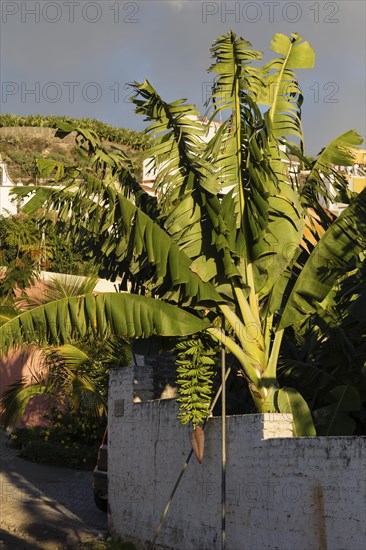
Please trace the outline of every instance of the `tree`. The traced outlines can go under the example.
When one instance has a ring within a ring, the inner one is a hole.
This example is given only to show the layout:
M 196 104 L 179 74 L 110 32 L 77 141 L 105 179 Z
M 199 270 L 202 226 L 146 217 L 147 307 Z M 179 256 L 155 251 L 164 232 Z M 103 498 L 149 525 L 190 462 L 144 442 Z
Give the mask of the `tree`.
M 114 367 L 126 366 L 130 361 L 130 348 L 127 342 L 119 338 L 110 338 L 104 341 L 90 337 L 84 337 L 83 339 L 56 347 L 44 346 L 43 351 L 43 365 L 37 375 L 33 374 L 32 383 L 22 378 L 10 385 L 1 397 L 0 402 L 3 411 L 1 422 L 4 427 L 13 426 L 21 420 L 31 399 L 40 395 L 50 397 L 49 403 L 58 411 L 67 411 L 78 418 L 82 418 L 84 422 L 96 419 L 105 419 L 107 415 L 107 395 L 109 370 Z M 72 281 L 66 277 L 43 282 L 43 289 L 38 288 L 30 294 L 25 293 L 16 299 L 12 315 L 18 315 L 25 311 L 30 311 L 36 308 L 64 297 L 78 296 L 93 291 L 96 283 L 96 278 L 75 277 Z
M 28 216 L 22 213 L 10 216 L 0 216 L 0 264 L 1 276 L 0 299 L 2 303 L 9 303 L 13 301 L 15 291 L 21 291 L 33 284 L 34 280 L 38 277 L 41 270 L 69 274 L 89 276 L 97 272 L 98 268 L 93 260 L 85 255 L 75 242 L 68 240 L 66 236 L 57 232 L 53 226 L 47 227 L 47 231 L 42 231 L 32 216 Z
M 103 338 L 113 333 L 128 338 L 148 338 L 154 335 L 180 337 L 197 334 L 194 345 L 187 346 L 180 367 L 182 421 L 196 425 L 204 420 L 209 408 L 212 384 L 211 351 L 218 344 L 224 346 L 236 358 L 258 411 L 292 411 L 296 435 L 315 435 L 314 425 L 305 400 L 294 388 L 280 387 L 276 372 L 284 330 L 317 310 L 353 257 L 366 247 L 366 194 L 362 192 L 329 228 L 311 253 L 302 244 L 308 205 L 318 209 L 317 193 L 326 193 L 322 175 L 336 159 L 342 158 L 343 164 L 352 162 L 351 148 L 362 141 L 354 130 L 341 136 L 318 156 L 300 194 L 286 169 L 283 141 L 302 155 L 301 93 L 292 70 L 314 66 L 314 53 L 310 45 L 294 33 L 290 38 L 276 33 L 270 47 L 278 56 L 260 69 L 251 65 L 262 57 L 248 42 L 231 32 L 216 40 L 212 48 L 213 63 L 209 71 L 216 73 L 212 91 L 209 123 L 205 125 L 197 119 L 198 112 L 183 100 L 166 103 L 149 82 L 134 83 L 136 112 L 152 123 L 148 130 L 156 136 L 150 153 L 158 170 L 155 198 L 146 196 L 135 180 L 130 160 L 121 151 L 107 152 L 96 133 L 64 123 L 60 126 L 59 137 L 76 130 L 78 146 L 90 156 L 90 167 L 85 169 L 68 169 L 55 162 L 40 162 L 40 170 L 62 181 L 63 188 L 23 189 L 20 194 L 34 193 L 24 210 L 34 212 L 41 208 L 57 211 L 57 225 L 85 246 L 87 236 L 91 253 L 99 258 L 103 275 L 113 279 L 118 275 L 132 281 L 132 293 L 107 294 L 94 297 L 89 294 L 56 301 L 13 318 L 0 328 L 0 345 L 5 349 L 11 341 L 19 344 L 28 341 L 63 343 L 91 332 Z M 207 144 L 202 138 L 210 123 L 219 115 L 226 117 L 214 137 Z M 339 189 L 346 188 L 346 181 L 338 181 Z
M 2 304 L 12 305 L 13 294 L 14 288 L 23 289 L 31 284 L 39 271 L 41 267 L 42 253 L 42 248 L 40 232 L 34 220 L 29 219 L 23 214 L 8 217 L 0 216 L 0 267 L 1 273 L 0 300 Z
M 278 370 L 280 382 L 294 386 L 306 399 L 311 409 L 318 435 L 364 435 L 366 431 L 366 378 L 365 374 L 366 346 L 366 267 L 364 254 L 360 254 L 352 263 L 350 272 L 341 278 L 324 301 L 322 310 L 315 312 L 302 324 L 300 323 L 287 333 Z

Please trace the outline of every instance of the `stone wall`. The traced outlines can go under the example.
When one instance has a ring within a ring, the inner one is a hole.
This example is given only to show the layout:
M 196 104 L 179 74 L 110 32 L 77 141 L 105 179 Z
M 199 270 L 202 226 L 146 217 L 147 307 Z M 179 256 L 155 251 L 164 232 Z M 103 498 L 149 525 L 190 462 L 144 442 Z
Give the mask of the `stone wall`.
M 366 437 L 352 437 L 292 438 L 291 418 L 277 414 L 255 415 L 229 416 L 227 420 L 227 467 L 226 550 L 360 550 L 366 548 Z M 145 403 L 132 403 L 133 369 L 121 369 L 111 373 L 109 405 L 109 485 L 110 525 L 112 532 L 135 543 L 139 549 L 147 548 L 147 542 L 152 541 L 162 513 L 190 450 L 190 429 L 179 425 L 176 400 L 152 401 Z M 221 418 L 212 418 L 205 429 L 205 455 L 202 465 L 193 456 L 178 488 L 154 548 L 181 550 L 215 550 L 221 548 Z
M 136 363 L 134 370 L 133 395 L 135 402 L 146 401 L 156 399 L 164 399 L 176 397 L 177 393 L 176 382 L 175 356 L 173 352 L 164 351 L 156 355 L 145 356 L 139 355 L 135 355 Z

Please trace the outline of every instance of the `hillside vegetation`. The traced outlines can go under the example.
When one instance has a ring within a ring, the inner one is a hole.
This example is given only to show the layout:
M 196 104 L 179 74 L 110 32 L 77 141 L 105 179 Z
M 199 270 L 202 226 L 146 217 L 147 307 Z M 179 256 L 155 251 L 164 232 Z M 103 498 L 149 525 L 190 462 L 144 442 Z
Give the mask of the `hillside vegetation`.
M 83 161 L 77 149 L 73 138 L 63 140 L 54 136 L 53 128 L 56 130 L 60 122 L 68 122 L 80 128 L 87 128 L 93 130 L 106 142 L 113 146 L 123 149 L 133 159 L 137 179 L 141 180 L 142 168 L 142 158 L 144 150 L 149 146 L 150 138 L 142 133 L 123 128 L 116 128 L 95 119 L 75 119 L 64 116 L 54 116 L 32 115 L 23 117 L 11 114 L 1 114 L 0 119 L 0 152 L 7 164 L 11 179 L 16 183 L 36 183 L 40 184 L 48 182 L 39 179 L 36 161 L 42 158 L 64 162 L 68 164 L 81 165 Z M 19 129 L 19 132 L 5 132 L 7 128 Z M 29 133 L 29 128 L 40 131 L 33 133 Z
M 87 118 L 77 119 L 71 117 L 50 115 L 46 116 L 42 115 L 37 115 L 21 116 L 13 114 L 0 114 L 0 127 L 41 127 L 58 128 L 60 122 L 68 122 L 74 126 L 95 131 L 102 139 L 124 145 L 135 150 L 144 150 L 150 145 L 150 138 L 144 133 L 124 128 L 117 128 L 102 122 L 96 119 L 91 119 Z

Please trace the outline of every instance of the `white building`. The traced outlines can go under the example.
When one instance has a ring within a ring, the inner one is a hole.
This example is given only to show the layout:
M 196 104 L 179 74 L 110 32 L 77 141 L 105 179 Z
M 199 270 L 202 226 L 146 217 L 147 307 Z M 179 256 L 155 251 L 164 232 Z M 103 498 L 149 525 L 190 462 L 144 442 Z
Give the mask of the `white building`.
M 335 169 L 347 179 L 349 188 L 351 192 L 360 193 L 366 186 L 366 149 L 354 149 L 355 157 L 355 163 L 351 166 L 344 166 L 336 165 Z M 330 206 L 330 210 L 338 216 L 347 206 L 347 204 L 341 203 L 335 203 Z M 334 194 L 334 189 L 330 181 L 330 187 L 329 185 L 330 192 Z
M 158 171 L 156 165 L 155 167 L 154 159 L 150 157 L 143 161 L 143 177 L 141 187 L 150 195 L 155 195 L 153 188 L 154 183 L 156 179 Z M 222 123 L 218 122 L 212 121 L 208 127 L 206 133 L 201 136 L 201 140 L 206 143 L 210 141 L 215 134 Z M 187 116 L 193 121 L 202 123 L 202 126 L 209 121 L 206 119 L 200 119 L 199 117 Z M 166 163 L 163 163 L 158 167 L 160 171 L 166 166 Z
M 18 210 L 18 206 L 16 202 L 11 201 L 12 197 L 10 194 L 11 189 L 15 186 L 10 177 L 8 172 L 6 163 L 3 160 L 0 153 L 0 215 L 16 214 Z
M 355 163 L 351 166 L 342 166 L 334 165 L 333 168 L 347 179 L 349 189 L 354 192 L 359 193 L 366 187 L 366 150 L 358 149 L 354 149 L 355 159 Z M 155 194 L 153 187 L 159 170 L 163 170 L 167 163 L 163 163 L 157 167 L 154 162 L 154 158 L 146 158 L 143 163 L 143 180 L 141 186 L 145 191 L 151 195 Z M 284 144 L 279 147 L 282 152 L 286 153 L 286 158 L 282 159 L 287 168 L 289 177 L 294 182 L 298 181 L 299 175 L 304 177 L 310 173 L 307 171 L 301 171 L 301 164 L 298 158 L 292 154 L 288 154 L 286 145 Z M 335 198 L 334 201 L 326 204 L 323 200 L 323 206 L 326 206 L 331 212 L 337 216 L 348 206 L 347 204 L 335 202 Z M 211 122 L 207 132 L 201 139 L 205 142 L 209 142 L 217 131 L 221 124 L 216 122 Z M 334 176 L 323 177 L 326 186 L 334 198 L 336 196 L 336 192 L 332 184 L 334 181 Z M 229 191 L 232 187 L 228 187 L 221 190 L 224 194 Z M 201 120 L 203 125 L 206 121 Z

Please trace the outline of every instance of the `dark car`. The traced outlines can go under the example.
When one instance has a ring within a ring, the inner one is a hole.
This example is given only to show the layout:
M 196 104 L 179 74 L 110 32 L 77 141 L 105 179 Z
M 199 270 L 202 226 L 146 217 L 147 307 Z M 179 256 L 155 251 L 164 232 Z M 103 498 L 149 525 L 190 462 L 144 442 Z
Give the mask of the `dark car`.
M 93 486 L 94 498 L 96 506 L 103 512 L 107 512 L 108 508 L 108 487 L 107 470 L 108 456 L 107 452 L 108 442 L 108 433 L 107 428 L 104 434 L 103 439 L 98 452 L 97 464 L 93 472 Z

